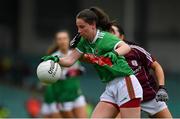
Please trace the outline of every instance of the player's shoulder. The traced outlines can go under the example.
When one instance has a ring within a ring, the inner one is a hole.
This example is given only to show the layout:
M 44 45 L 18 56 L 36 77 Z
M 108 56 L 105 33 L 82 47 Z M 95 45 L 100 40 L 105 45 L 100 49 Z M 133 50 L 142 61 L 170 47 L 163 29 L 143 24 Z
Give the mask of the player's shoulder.
M 129 45 L 131 48 L 144 53 L 147 52 L 144 48 L 138 45 L 134 44 L 129 44 Z
M 120 39 L 116 36 L 111 33 L 110 33 L 106 31 L 101 31 L 99 32 L 103 35 L 100 35 L 104 37 L 99 37 L 104 39 L 104 40 L 109 42 L 109 40 L 112 40 L 110 41 L 115 40 L 119 41 Z
M 110 33 L 111 32 L 104 31 L 100 31 L 99 34 L 99 36 L 108 37 L 114 37 L 116 36 Z
M 97 37 L 100 38 L 104 38 L 107 33 L 104 31 L 98 30 L 98 32 Z
M 151 54 L 142 47 L 137 45 L 130 45 L 131 48 L 135 50 L 137 50 L 135 51 L 139 54 L 142 54 L 148 58 L 148 59 L 152 59 L 151 56 L 152 58 Z

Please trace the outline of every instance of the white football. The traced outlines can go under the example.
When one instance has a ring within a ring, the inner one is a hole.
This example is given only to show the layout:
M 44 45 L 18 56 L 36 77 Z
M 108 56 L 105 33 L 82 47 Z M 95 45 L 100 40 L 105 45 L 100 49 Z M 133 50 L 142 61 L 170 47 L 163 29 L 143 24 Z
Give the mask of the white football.
M 55 83 L 56 81 L 60 79 L 61 73 L 61 68 L 59 64 L 54 62 L 50 60 L 42 62 L 38 65 L 37 70 L 37 76 L 39 80 L 43 83 L 47 84 L 51 83 Z

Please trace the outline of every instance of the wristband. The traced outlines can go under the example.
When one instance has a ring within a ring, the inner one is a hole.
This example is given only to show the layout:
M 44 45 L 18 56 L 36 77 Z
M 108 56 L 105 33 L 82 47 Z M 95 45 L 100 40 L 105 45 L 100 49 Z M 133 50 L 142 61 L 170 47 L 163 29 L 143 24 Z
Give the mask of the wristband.
M 165 86 L 163 85 L 159 85 L 159 89 L 165 89 L 166 90 Z

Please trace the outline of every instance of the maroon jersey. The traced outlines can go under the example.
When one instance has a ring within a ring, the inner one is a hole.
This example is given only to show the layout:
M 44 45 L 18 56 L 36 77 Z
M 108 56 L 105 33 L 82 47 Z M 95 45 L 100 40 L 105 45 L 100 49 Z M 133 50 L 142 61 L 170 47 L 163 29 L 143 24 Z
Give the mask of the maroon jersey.
M 145 50 L 139 46 L 135 45 L 130 45 L 131 49 L 131 50 L 127 55 L 126 53 L 125 57 L 129 65 L 132 69 L 133 70 L 135 75 L 139 81 L 143 89 L 143 102 L 148 101 L 154 98 L 156 94 L 157 89 L 157 85 L 156 81 L 152 75 L 150 73 L 151 64 L 156 60 Z

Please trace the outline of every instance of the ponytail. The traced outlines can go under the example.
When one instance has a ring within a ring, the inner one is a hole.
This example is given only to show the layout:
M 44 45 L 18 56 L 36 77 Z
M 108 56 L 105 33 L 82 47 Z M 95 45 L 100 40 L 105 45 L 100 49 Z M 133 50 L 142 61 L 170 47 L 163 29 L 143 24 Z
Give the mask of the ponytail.
M 112 25 L 111 26 L 111 22 L 108 15 L 101 9 L 97 7 L 92 7 L 89 9 L 85 9 L 81 11 L 77 14 L 76 18 L 80 18 L 84 20 L 86 22 L 90 24 L 94 23 L 94 22 L 96 23 L 96 27 L 104 31 L 108 31 L 110 30 Z
M 97 17 L 97 21 L 96 24 L 98 28 L 100 28 L 105 31 L 109 31 L 111 28 L 111 22 L 108 15 L 101 9 L 97 7 L 91 7 L 90 10 L 95 13 Z
M 124 29 L 122 27 L 116 20 L 114 20 L 110 23 L 113 23 L 110 25 L 117 27 L 120 34 L 125 35 Z

